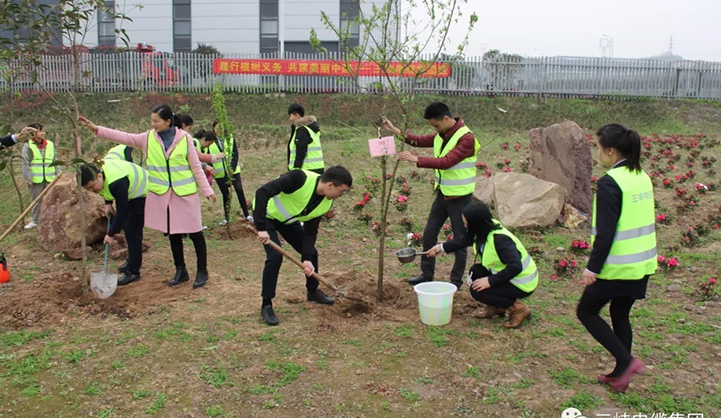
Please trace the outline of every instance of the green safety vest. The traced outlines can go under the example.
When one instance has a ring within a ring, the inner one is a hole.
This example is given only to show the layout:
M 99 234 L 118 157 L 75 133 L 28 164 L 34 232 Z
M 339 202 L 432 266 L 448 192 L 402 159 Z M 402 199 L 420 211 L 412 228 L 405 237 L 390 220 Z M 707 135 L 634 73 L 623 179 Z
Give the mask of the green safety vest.
M 307 177 L 303 186 L 298 190 L 290 194 L 282 193 L 273 197 L 267 204 L 267 217 L 276 220 L 285 224 L 289 224 L 298 221 L 305 222 L 323 215 L 329 211 L 332 207 L 333 201 L 325 197 L 318 206 L 308 213 L 307 208 L 309 202 L 314 195 L 320 174 L 307 170 L 303 170 Z M 252 205 L 255 211 L 255 198 Z
M 165 152 L 161 143 L 156 137 L 153 129 L 148 132 L 146 169 L 148 173 L 148 190 L 154 194 L 161 195 L 165 193 L 171 188 L 179 196 L 186 196 L 196 193 L 198 189 L 194 176 L 189 164 L 188 157 L 188 153 L 189 149 L 187 140 L 181 140 L 172 151 L 168 160 L 165 156 Z
M 299 129 L 306 129 L 310 136 L 312 141 L 308 144 L 306 156 L 302 164 L 301 169 L 306 170 L 324 169 L 324 164 L 321 141 L 321 133 L 314 131 L 307 126 L 300 126 L 295 129 L 291 138 L 289 145 L 289 157 L 288 166 L 289 170 L 294 169 L 294 165 L 296 153 L 296 136 Z
M 494 235 L 504 235 L 511 238 L 520 254 L 522 262 L 522 271 L 509 281 L 515 286 L 526 293 L 532 292 L 536 289 L 538 282 L 538 271 L 535 263 L 519 240 L 509 231 L 503 227 L 499 229 L 490 231 L 487 238 L 480 251 L 476 248 L 478 244 L 474 243 L 474 250 L 476 254 L 482 252 L 481 264 L 489 270 L 492 274 L 496 274 L 506 268 L 506 264 L 502 263 L 496 251 L 494 240 Z
M 446 196 L 463 196 L 474 193 L 475 188 L 476 168 L 477 154 L 480 149 L 480 144 L 474 136 L 474 151 L 473 155 L 463 160 L 454 166 L 444 170 L 435 169 L 435 186 L 437 190 L 440 187 L 441 192 Z M 468 127 L 462 125 L 453 135 L 447 143 L 442 149 L 443 139 L 439 132 L 434 139 L 434 158 L 441 158 L 447 155 L 450 151 L 456 147 L 460 138 L 466 134 L 471 132 Z
M 120 144 L 113 147 L 109 150 L 104 159 L 107 160 L 109 159 L 114 160 L 120 160 L 127 161 L 132 163 L 132 157 L 131 160 L 126 160 L 125 151 L 126 149 L 130 148 L 129 146 Z
M 30 162 L 30 170 L 32 178 L 32 183 L 37 184 L 45 182 L 51 182 L 55 179 L 57 171 L 56 172 L 56 167 L 49 166 L 55 161 L 55 152 L 54 145 L 51 141 L 47 141 L 44 158 L 41 151 L 33 141 L 29 141 L 28 145 L 33 154 L 33 158 Z
M 638 172 L 632 171 L 625 167 L 617 167 L 609 170 L 606 174 L 615 180 L 622 192 L 622 208 L 611 248 L 603 266 L 597 277 L 603 279 L 636 280 L 648 275 L 655 273 L 657 266 L 657 249 L 655 225 L 654 195 L 652 182 L 647 174 L 643 171 Z M 595 242 L 596 232 L 596 196 L 594 196 L 591 243 Z
M 113 159 L 105 160 L 103 167 L 103 186 L 99 193 L 108 201 L 114 201 L 115 197 L 110 192 L 109 185 L 116 181 L 126 177 L 129 179 L 128 195 L 128 200 L 132 200 L 138 198 L 146 196 L 147 190 L 148 173 L 145 169 L 133 163 L 122 160 Z
M 225 178 L 226 176 L 227 161 L 225 157 L 219 161 L 212 164 L 214 171 L 214 178 L 219 179 Z M 199 152 L 212 155 L 221 153 L 222 151 L 216 141 L 209 146 L 210 147 L 204 148 L 198 142 L 197 147 Z M 241 172 L 240 165 L 239 162 L 232 174 L 240 174 Z

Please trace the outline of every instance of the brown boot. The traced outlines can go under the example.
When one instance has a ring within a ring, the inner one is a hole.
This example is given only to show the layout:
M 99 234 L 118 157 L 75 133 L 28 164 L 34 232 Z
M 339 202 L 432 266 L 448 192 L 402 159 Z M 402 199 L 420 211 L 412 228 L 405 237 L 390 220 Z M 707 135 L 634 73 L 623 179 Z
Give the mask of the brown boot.
M 504 327 L 509 328 L 515 328 L 519 327 L 524 320 L 531 315 L 531 310 L 524 304 L 520 300 L 516 300 L 516 302 L 508 309 L 509 315 L 509 319 L 504 325 Z
M 487 305 L 483 311 L 475 313 L 473 316 L 479 319 L 491 319 L 495 316 L 505 316 L 506 309 L 499 308 Z

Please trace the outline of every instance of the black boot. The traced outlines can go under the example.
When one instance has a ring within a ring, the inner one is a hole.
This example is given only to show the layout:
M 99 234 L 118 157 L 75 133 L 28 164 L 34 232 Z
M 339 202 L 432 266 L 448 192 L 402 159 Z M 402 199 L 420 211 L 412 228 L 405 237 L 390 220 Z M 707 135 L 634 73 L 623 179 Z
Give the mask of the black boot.
M 121 273 L 126 273 L 128 269 L 128 263 L 127 261 L 122 264 L 122 265 L 118 267 L 118 272 Z
M 139 280 L 141 279 L 140 275 L 128 272 L 125 272 L 122 277 L 118 280 L 117 285 L 119 286 L 123 286 Z
M 426 278 L 423 274 L 419 274 L 408 279 L 408 283 L 413 286 L 421 283 L 433 281 L 430 279 Z
M 168 283 L 169 286 L 175 286 L 181 283 L 185 282 L 189 280 L 189 277 L 188 272 L 185 266 L 176 266 L 176 272 L 174 278 L 170 281 Z
M 198 288 L 204 286 L 206 283 L 208 278 L 208 274 L 207 270 L 198 270 L 197 275 L 196 273 L 196 278 L 193 284 L 193 289 Z
M 272 305 L 266 305 L 261 308 L 261 315 L 265 323 L 270 326 L 275 326 L 279 324 L 279 320 L 276 316 L 272 307 Z
M 307 292 L 307 301 L 314 301 L 320 304 L 331 305 L 335 302 L 333 298 L 325 294 L 318 288 L 314 293 Z

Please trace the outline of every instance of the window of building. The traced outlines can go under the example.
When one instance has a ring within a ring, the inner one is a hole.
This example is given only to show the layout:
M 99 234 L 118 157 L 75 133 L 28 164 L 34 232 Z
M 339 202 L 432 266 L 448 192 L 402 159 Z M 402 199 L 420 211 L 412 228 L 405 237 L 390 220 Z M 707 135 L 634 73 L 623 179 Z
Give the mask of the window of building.
M 260 53 L 270 53 L 277 52 L 279 49 L 278 39 L 279 31 L 279 23 L 278 0 L 260 0 L 259 8 L 260 6 Z
M 192 51 L 192 39 L 191 35 L 192 31 L 191 16 L 191 0 L 173 0 L 173 48 L 175 52 L 188 52 Z
M 105 7 L 98 10 L 98 46 L 116 46 L 115 31 L 116 27 L 115 16 L 115 0 L 105 2 Z
M 358 22 L 354 21 L 360 16 L 360 4 L 359 0 L 340 0 L 340 29 L 343 31 L 348 30 L 349 32 L 348 42 L 349 46 L 354 47 L 359 45 L 359 33 L 360 31 Z

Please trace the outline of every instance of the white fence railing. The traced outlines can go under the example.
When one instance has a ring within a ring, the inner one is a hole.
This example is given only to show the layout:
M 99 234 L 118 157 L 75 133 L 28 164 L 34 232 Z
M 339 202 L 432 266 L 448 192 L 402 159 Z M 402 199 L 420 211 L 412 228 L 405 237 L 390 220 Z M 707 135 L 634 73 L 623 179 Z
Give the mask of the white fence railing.
M 410 78 L 400 79 L 400 87 L 407 90 L 413 87 L 420 92 L 465 95 L 533 95 L 624 98 L 639 97 L 721 99 L 721 63 L 696 61 L 664 61 L 604 58 L 560 57 L 523 58 L 515 60 L 484 60 L 479 57 L 471 58 L 451 63 L 451 76 L 446 78 L 421 78 L 414 87 Z M 98 92 L 129 91 L 167 91 L 210 92 L 217 81 L 228 91 L 250 93 L 295 92 L 301 93 L 374 92 L 382 90 L 384 84 L 379 77 L 359 77 L 357 84 L 350 77 L 246 74 L 213 74 L 213 59 L 221 57 L 188 53 L 161 53 L 112 52 L 108 53 L 84 53 L 75 69 L 70 55 L 47 55 L 40 57 L 43 65 L 37 69 L 37 80 L 33 82 L 29 76 L 18 76 L 2 83 L 1 88 L 17 90 L 45 88 L 50 91 L 63 91 L 70 89 Z M 237 55 L 229 54 L 222 57 L 232 59 L 279 59 L 278 54 L 250 55 Z M 291 60 L 324 59 L 316 55 L 286 53 L 283 58 Z

